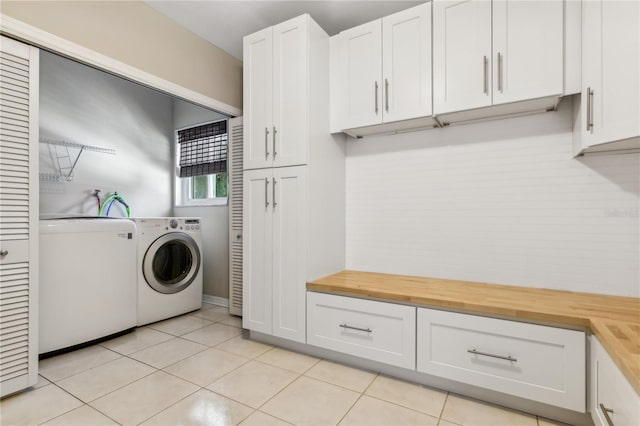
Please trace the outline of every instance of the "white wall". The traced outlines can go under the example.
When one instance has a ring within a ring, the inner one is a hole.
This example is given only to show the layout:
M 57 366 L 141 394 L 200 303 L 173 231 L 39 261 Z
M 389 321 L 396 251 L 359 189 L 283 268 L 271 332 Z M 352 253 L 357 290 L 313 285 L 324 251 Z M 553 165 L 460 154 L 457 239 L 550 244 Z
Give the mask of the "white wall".
M 228 289 L 229 271 L 228 243 L 229 239 L 228 226 L 228 205 L 222 206 L 184 207 L 174 207 L 174 216 L 193 216 L 202 218 L 203 248 L 204 261 L 203 268 L 204 294 L 228 299 L 229 295 Z M 177 99 L 174 103 L 174 127 L 177 129 L 223 118 L 225 116 Z
M 91 195 L 94 189 L 100 189 L 103 198 L 115 191 L 122 195 L 131 207 L 133 216 L 169 216 L 172 208 L 173 166 L 172 148 L 173 140 L 172 114 L 173 110 L 171 98 L 163 94 L 41 50 L 40 73 L 40 136 L 89 145 L 115 149 L 116 155 L 91 152 L 82 152 L 74 171 L 74 179 L 70 182 L 40 181 L 40 215 L 63 213 L 97 215 L 96 201 Z M 55 170 L 55 146 L 40 144 L 40 172 L 51 172 Z M 125 216 L 124 211 L 114 205 L 110 216 Z M 79 151 L 74 149 L 71 152 L 73 158 Z
M 559 112 L 389 136 L 372 137 L 347 141 L 346 218 L 347 269 L 351 269 L 630 296 L 640 297 L 640 154 L 594 156 L 575 159 L 571 157 L 571 99 L 562 102 Z

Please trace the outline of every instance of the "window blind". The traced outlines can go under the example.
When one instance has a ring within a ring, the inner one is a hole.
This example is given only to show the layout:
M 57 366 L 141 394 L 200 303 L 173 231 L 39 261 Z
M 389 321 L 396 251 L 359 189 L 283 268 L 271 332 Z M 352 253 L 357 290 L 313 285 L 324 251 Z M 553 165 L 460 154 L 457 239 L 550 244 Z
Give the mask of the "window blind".
M 220 121 L 184 129 L 178 131 L 178 141 L 180 152 L 179 173 L 180 177 L 187 177 L 204 175 L 227 172 L 227 151 L 228 145 L 227 120 Z

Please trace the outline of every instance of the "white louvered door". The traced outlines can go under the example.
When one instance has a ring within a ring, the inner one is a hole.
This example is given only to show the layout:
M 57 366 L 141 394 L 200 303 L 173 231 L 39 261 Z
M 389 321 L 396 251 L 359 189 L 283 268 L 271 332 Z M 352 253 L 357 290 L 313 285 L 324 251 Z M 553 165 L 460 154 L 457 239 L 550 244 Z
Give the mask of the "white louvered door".
M 229 120 L 229 151 L 228 166 L 229 196 L 230 239 L 229 244 L 230 248 L 229 281 L 229 310 L 232 315 L 242 315 L 243 281 L 242 268 L 243 246 L 242 237 L 243 203 L 243 124 L 242 117 L 238 117 Z
M 38 49 L 1 36 L 0 43 L 0 355 L 0 395 L 4 396 L 31 386 L 37 382 L 37 318 L 38 188 L 38 92 L 39 54 Z

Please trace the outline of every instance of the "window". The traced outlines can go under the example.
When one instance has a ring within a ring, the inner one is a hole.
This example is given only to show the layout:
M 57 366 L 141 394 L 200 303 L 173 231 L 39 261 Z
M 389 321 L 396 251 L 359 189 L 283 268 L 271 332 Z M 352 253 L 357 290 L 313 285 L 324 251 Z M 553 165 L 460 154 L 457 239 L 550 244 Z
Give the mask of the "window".
M 176 182 L 176 204 L 185 206 L 194 205 L 215 205 L 227 203 L 227 150 L 228 146 L 227 119 L 178 130 L 176 134 L 177 144 L 177 160 L 178 164 Z

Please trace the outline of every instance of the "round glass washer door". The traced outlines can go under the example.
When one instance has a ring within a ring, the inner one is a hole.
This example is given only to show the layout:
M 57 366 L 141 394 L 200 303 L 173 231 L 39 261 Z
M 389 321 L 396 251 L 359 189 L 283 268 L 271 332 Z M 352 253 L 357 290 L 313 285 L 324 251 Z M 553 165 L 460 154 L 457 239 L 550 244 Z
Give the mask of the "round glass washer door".
M 161 293 L 169 294 L 176 293 L 185 289 L 193 282 L 199 270 L 201 259 L 199 248 L 193 238 L 184 233 L 177 232 L 163 235 L 152 243 L 145 254 L 143 262 L 143 272 L 146 282 L 155 290 Z

